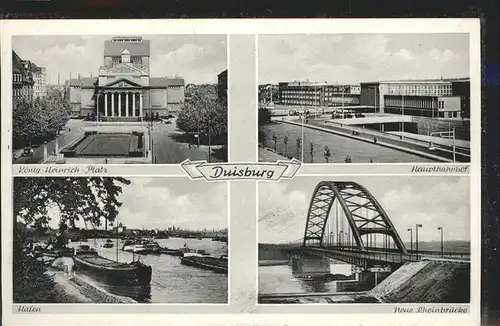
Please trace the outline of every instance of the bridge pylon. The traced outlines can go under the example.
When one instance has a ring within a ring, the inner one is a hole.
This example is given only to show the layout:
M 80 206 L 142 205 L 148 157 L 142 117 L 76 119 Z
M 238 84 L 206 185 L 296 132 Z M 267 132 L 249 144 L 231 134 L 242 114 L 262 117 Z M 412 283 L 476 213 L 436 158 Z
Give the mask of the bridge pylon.
M 368 239 L 373 234 L 376 240 L 376 234 L 380 234 L 385 237 L 386 245 L 386 249 L 389 249 L 389 239 L 392 239 L 394 247 L 399 253 L 407 254 L 406 248 L 402 240 L 387 214 L 381 205 L 373 195 L 364 187 L 356 182 L 336 181 L 321 181 L 316 187 L 312 195 L 308 211 L 303 242 L 303 247 L 325 247 L 325 233 L 334 203 L 340 210 L 341 218 L 347 220 L 346 230 L 340 231 L 338 225 L 336 227 L 337 236 L 349 233 L 349 237 L 353 239 L 353 245 L 359 250 L 364 251 L 372 245 Z M 361 212 L 365 212 L 364 216 Z M 330 244 L 328 240 L 326 244 Z

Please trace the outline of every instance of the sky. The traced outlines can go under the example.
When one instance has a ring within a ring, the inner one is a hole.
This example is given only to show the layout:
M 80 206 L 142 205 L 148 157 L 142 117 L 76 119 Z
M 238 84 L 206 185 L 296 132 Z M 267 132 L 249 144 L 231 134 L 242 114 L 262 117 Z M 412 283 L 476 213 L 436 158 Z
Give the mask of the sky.
M 346 84 L 383 80 L 406 79 L 469 77 L 469 41 L 468 34 L 325 34 L 323 35 L 259 35 L 258 48 L 258 78 L 259 84 L 263 84 L 302 80 Z
M 192 229 L 224 229 L 228 227 L 227 210 L 228 202 L 227 183 L 212 183 L 193 181 L 184 177 L 160 177 L 154 178 L 140 177 L 128 178 L 125 178 L 131 181 L 131 185 L 122 185 L 122 193 L 118 199 L 122 203 L 117 219 L 117 223 L 121 223 L 130 229 L 165 229 L 172 225 L 183 228 Z M 52 218 L 50 226 L 56 229 L 59 221 L 58 213 L 54 210 L 50 213 Z M 83 227 L 83 223 L 79 223 L 78 227 Z
M 217 75 L 227 68 L 227 51 L 225 35 L 170 35 L 166 36 L 150 35 L 140 35 L 145 39 L 150 39 L 150 63 L 151 77 L 181 76 L 185 78 L 185 84 L 217 83 Z M 59 72 L 61 85 L 68 79 L 70 74 L 76 79 L 79 74 L 83 77 L 97 76 L 99 67 L 104 64 L 104 41 L 109 39 L 113 36 L 13 36 L 13 49 L 23 59 L 32 61 L 39 66 L 45 66 L 49 75 L 51 84 L 57 84 Z
M 259 201 L 258 236 L 260 243 L 281 243 L 294 242 L 303 238 L 308 208 L 312 194 L 317 184 L 321 181 L 354 181 L 362 185 L 370 191 L 383 207 L 402 239 L 409 242 L 409 235 L 408 228 L 415 228 L 416 223 L 424 225 L 419 230 L 419 241 L 440 241 L 440 234 L 436 227 L 443 226 L 443 236 L 444 240 L 470 240 L 470 186 L 468 177 L 390 176 L 358 176 L 356 177 L 297 177 L 292 180 L 283 180 L 277 183 L 259 183 L 258 194 Z

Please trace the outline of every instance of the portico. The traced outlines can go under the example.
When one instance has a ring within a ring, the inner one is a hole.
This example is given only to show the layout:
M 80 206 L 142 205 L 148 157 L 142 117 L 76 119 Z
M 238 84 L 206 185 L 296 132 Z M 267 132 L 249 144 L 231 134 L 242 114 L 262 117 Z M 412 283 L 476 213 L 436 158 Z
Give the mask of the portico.
M 127 117 L 125 118 L 134 117 L 143 117 L 144 101 L 143 96 L 143 87 L 126 79 L 122 79 L 101 87 L 98 97 L 99 97 L 98 101 L 99 105 L 98 111 L 102 117 Z

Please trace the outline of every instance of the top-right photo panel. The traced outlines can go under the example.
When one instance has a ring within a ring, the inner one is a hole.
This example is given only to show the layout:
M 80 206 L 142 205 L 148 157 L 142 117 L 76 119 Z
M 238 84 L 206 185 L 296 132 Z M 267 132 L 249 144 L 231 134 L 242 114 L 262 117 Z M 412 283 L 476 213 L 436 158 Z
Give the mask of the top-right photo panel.
M 469 34 L 374 34 L 258 35 L 258 146 L 259 162 L 272 162 L 294 158 L 306 163 L 402 163 L 439 162 L 446 163 L 471 161 L 471 145 L 470 122 L 471 114 L 470 91 L 470 65 Z

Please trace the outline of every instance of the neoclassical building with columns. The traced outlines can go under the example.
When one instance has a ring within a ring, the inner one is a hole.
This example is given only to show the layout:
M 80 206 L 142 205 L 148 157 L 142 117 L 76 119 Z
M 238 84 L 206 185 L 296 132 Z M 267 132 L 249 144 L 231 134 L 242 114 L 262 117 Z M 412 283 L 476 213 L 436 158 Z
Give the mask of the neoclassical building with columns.
M 99 69 L 97 77 L 79 77 L 75 79 L 70 79 L 68 83 L 69 100 L 71 104 L 73 116 L 85 117 L 97 113 L 99 119 L 112 120 L 139 120 L 143 117 L 153 115 L 163 117 L 174 114 L 180 110 L 184 103 L 184 79 L 179 77 L 150 77 L 150 41 L 139 37 L 115 37 L 105 41 L 104 47 L 103 64 Z

